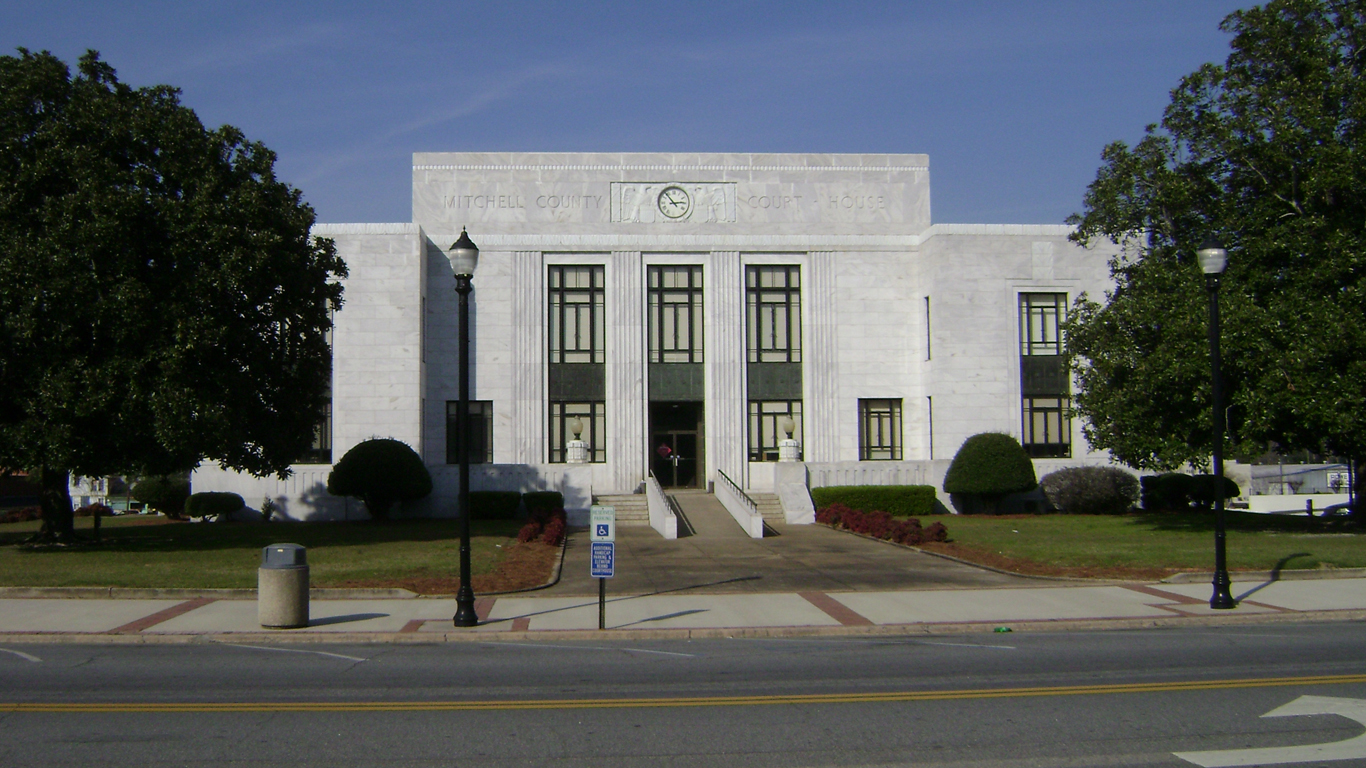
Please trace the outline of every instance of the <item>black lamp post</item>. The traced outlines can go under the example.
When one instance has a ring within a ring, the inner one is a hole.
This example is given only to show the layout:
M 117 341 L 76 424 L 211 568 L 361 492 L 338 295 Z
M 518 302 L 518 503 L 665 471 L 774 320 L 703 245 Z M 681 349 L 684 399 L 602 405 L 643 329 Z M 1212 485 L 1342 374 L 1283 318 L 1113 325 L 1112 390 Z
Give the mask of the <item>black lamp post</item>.
M 458 503 L 460 519 L 460 585 L 457 595 L 457 611 L 452 619 L 455 627 L 472 627 L 478 624 L 471 578 L 469 462 L 470 439 L 469 418 L 469 314 L 468 299 L 472 289 L 472 279 L 478 260 L 478 249 L 463 227 L 461 236 L 451 247 L 451 256 L 459 308 L 459 360 L 458 407 L 456 420 L 459 454 L 459 482 Z
M 1214 437 L 1212 454 L 1216 519 L 1215 542 L 1215 570 L 1210 608 L 1215 609 L 1231 609 L 1237 606 L 1230 592 L 1230 580 L 1227 568 L 1224 495 L 1223 450 L 1225 427 L 1225 413 L 1223 408 L 1219 345 L 1220 332 L 1218 294 L 1221 276 L 1227 266 L 1227 251 L 1216 240 L 1207 239 L 1197 252 L 1198 261 L 1206 279 L 1206 287 L 1209 293 L 1209 340 L 1212 377 L 1212 396 Z

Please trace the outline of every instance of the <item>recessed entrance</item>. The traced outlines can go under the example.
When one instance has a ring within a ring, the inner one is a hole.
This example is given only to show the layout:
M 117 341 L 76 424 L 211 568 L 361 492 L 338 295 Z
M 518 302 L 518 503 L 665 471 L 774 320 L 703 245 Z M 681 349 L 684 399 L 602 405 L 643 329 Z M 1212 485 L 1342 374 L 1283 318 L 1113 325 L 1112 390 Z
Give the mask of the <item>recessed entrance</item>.
M 650 402 L 651 468 L 660 485 L 667 488 L 690 488 L 701 487 L 705 472 L 703 464 L 704 449 L 703 402 Z

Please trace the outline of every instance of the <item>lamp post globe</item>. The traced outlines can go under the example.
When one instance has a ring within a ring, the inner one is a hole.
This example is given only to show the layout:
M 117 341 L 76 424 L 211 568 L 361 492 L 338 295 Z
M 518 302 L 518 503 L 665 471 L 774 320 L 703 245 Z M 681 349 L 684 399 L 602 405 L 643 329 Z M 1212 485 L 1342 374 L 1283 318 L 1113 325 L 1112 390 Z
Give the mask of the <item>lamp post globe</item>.
M 457 610 L 453 618 L 455 627 L 472 627 L 478 624 L 474 594 L 471 584 L 470 511 L 469 466 L 470 462 L 469 385 L 470 362 L 469 357 L 469 313 L 468 298 L 472 288 L 472 278 L 478 263 L 478 249 L 463 227 L 460 237 L 451 247 L 450 252 L 458 299 L 459 329 L 459 369 L 457 423 L 459 470 L 458 502 L 460 541 L 460 585 L 457 595 Z
M 1213 579 L 1213 592 L 1210 602 L 1211 609 L 1231 609 L 1237 606 L 1230 590 L 1231 583 L 1227 568 L 1224 493 L 1223 450 L 1225 427 L 1219 342 L 1220 335 L 1218 294 L 1221 276 L 1226 268 L 1228 259 L 1226 250 L 1219 242 L 1208 238 L 1197 251 L 1197 258 L 1206 279 L 1206 288 L 1209 294 L 1209 337 L 1212 383 L 1213 436 L 1212 453 L 1215 513 L 1215 571 Z

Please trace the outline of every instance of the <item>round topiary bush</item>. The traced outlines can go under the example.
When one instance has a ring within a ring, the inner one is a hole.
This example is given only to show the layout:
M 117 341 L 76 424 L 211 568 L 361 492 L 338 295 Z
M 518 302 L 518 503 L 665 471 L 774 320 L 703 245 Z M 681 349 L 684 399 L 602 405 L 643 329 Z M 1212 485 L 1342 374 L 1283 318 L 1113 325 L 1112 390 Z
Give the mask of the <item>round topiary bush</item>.
M 1009 494 L 1028 492 L 1038 486 L 1033 464 L 1018 441 L 1012 436 L 1000 433 L 981 433 L 969 437 L 958 450 L 944 478 L 944 488 L 961 512 L 993 514 L 997 511 L 1001 498 Z
M 132 496 L 154 510 L 163 514 L 170 519 L 180 519 L 183 515 L 186 503 L 190 495 L 190 486 L 187 478 L 172 476 L 154 476 L 141 479 L 132 487 Z
M 416 452 L 403 442 L 392 439 L 371 439 L 362 442 L 350 449 L 333 468 L 327 480 L 327 492 L 336 496 L 347 496 L 361 499 L 372 518 L 387 519 L 394 503 L 422 499 L 432 492 L 432 480 L 429 472 Z
M 1069 514 L 1123 514 L 1131 510 L 1139 495 L 1139 482 L 1135 476 L 1117 467 L 1085 466 L 1066 468 L 1047 474 L 1040 480 L 1040 484 L 1049 502 L 1061 512 Z
M 235 493 L 225 492 L 201 492 L 190 495 L 184 505 L 184 513 L 190 517 L 210 517 L 227 519 L 223 516 L 230 515 L 246 506 L 243 497 Z

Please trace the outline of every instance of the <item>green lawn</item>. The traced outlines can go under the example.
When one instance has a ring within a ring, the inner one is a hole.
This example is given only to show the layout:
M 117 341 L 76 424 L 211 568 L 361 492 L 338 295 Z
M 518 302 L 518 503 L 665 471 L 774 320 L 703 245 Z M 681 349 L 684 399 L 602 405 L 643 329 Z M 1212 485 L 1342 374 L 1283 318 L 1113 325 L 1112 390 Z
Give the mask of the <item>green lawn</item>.
M 946 516 L 935 518 L 946 523 L 952 542 L 965 550 L 996 554 L 1006 558 L 1071 569 L 1120 569 L 1213 570 L 1214 518 L 1212 513 L 1140 513 L 1121 516 L 1045 515 L 998 518 L 986 516 Z M 1366 567 L 1366 530 L 1304 518 L 1229 512 L 1227 516 L 1227 549 L 1229 570 L 1252 570 Z
M 90 586 L 212 588 L 255 588 L 262 547 L 275 543 L 296 543 L 306 547 L 312 586 L 322 586 L 347 580 L 391 579 L 406 576 L 458 576 L 459 543 L 457 522 L 450 520 L 409 520 L 380 524 L 365 522 L 234 524 L 171 523 L 152 516 L 123 516 L 102 519 L 102 544 L 61 549 L 29 549 L 15 546 L 37 530 L 39 522 L 0 524 L 0 586 Z M 515 539 L 519 521 L 473 521 L 472 526 L 472 574 L 491 572 Z M 92 518 L 77 518 L 77 531 L 89 537 Z

